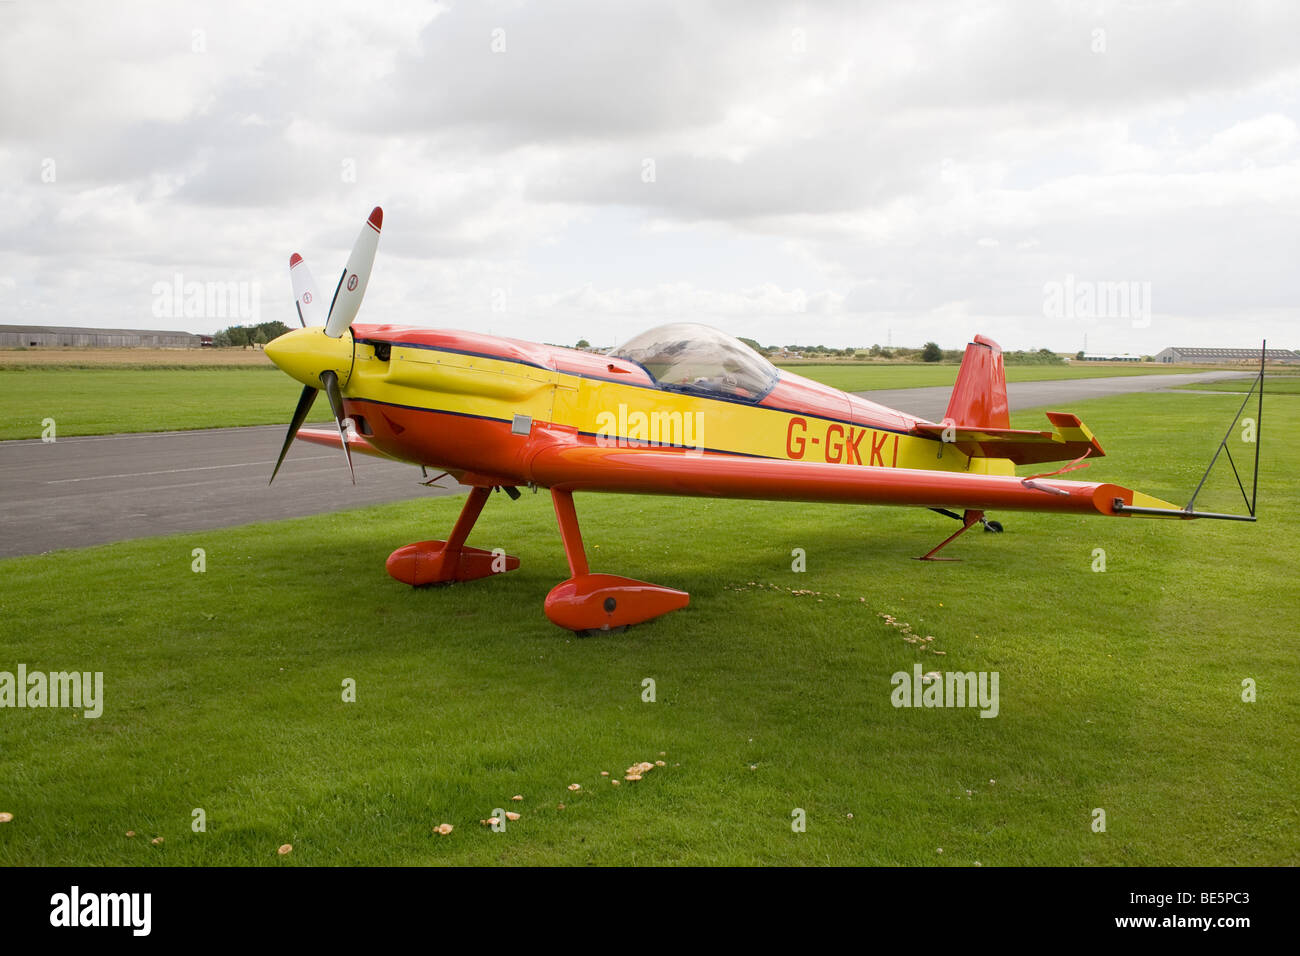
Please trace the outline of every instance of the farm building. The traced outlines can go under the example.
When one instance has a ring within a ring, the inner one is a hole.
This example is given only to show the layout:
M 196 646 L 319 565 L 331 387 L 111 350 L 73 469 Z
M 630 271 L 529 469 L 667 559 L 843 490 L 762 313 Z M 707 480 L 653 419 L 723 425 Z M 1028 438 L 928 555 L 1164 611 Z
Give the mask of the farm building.
M 186 332 L 158 330 L 109 329 L 64 327 L 0 325 L 0 348 L 55 347 L 63 346 L 83 348 L 108 347 L 196 348 L 202 345 L 201 336 Z
M 1221 348 L 1171 347 L 1163 350 L 1154 357 L 1157 362 L 1168 364 L 1183 363 L 1218 364 L 1234 364 L 1259 361 L 1260 350 L 1248 348 Z M 1267 362 L 1300 363 L 1300 353 L 1291 350 L 1279 349 L 1267 349 L 1265 353 Z
M 1103 352 L 1099 353 L 1095 352 L 1085 352 L 1082 357 L 1082 361 L 1105 362 L 1141 362 L 1141 356 L 1124 353 Z

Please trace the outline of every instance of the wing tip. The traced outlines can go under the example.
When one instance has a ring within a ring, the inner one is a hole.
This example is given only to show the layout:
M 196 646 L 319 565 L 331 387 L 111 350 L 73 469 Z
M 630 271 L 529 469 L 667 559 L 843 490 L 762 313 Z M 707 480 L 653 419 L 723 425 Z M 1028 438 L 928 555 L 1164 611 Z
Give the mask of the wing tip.
M 292 269 L 303 262 L 301 255 L 295 252 L 291 256 L 289 262 L 289 267 Z
M 381 232 L 383 217 L 382 207 L 376 206 L 372 211 L 367 221 L 370 226 L 377 232 Z

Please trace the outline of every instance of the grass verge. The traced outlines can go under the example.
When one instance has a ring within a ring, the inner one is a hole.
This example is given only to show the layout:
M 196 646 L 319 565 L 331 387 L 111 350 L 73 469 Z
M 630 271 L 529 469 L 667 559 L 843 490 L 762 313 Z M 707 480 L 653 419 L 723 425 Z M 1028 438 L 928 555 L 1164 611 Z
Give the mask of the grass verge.
M 59 437 L 289 423 L 302 386 L 274 367 L 211 366 L 183 369 L 122 369 L 0 368 L 0 391 L 7 396 L 8 416 L 0 421 L 0 440 L 40 438 L 46 419 L 53 419 Z M 313 409 L 310 421 L 330 421 L 328 402 L 321 399 Z
M 932 386 L 952 385 L 956 380 L 959 365 L 824 364 L 790 366 L 790 371 L 849 392 Z M 1203 369 L 1154 367 L 1069 365 L 1065 366 L 1023 366 L 1007 365 L 1006 371 L 1007 382 L 1025 382 L 1195 372 Z

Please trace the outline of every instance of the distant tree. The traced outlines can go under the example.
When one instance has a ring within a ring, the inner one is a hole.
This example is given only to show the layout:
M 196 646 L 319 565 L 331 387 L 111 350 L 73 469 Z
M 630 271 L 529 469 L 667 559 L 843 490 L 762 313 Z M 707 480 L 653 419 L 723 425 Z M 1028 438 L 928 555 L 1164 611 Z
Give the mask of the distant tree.
M 251 326 L 231 326 L 214 335 L 214 346 L 223 347 L 261 345 L 271 341 L 288 332 L 290 328 L 282 321 L 274 320 Z
M 930 363 L 942 361 L 943 356 L 943 351 L 937 343 L 932 341 L 926 343 L 921 352 L 921 357 L 924 362 Z
M 1075 356 L 1076 360 L 1083 361 L 1085 354 L 1083 350 L 1079 350 Z
M 761 354 L 764 350 L 760 343 L 754 339 L 742 336 L 738 336 L 739 341 L 740 341 L 755 351 Z
M 590 343 L 584 338 L 580 338 L 576 344 L 576 348 L 581 349 L 585 349 L 590 348 Z
M 1003 362 L 1008 365 L 1065 365 L 1065 358 L 1047 349 L 1039 349 L 1031 351 L 1003 351 Z

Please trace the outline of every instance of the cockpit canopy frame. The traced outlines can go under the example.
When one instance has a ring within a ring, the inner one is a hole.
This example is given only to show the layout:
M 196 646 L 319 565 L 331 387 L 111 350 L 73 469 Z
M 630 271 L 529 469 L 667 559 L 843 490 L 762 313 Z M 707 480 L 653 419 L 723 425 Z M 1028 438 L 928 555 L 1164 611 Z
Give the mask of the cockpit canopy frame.
M 712 327 L 695 323 L 672 323 L 646 330 L 606 354 L 639 364 L 661 389 L 682 393 L 749 403 L 759 402 L 776 386 L 780 373 L 769 361 L 738 339 Z

